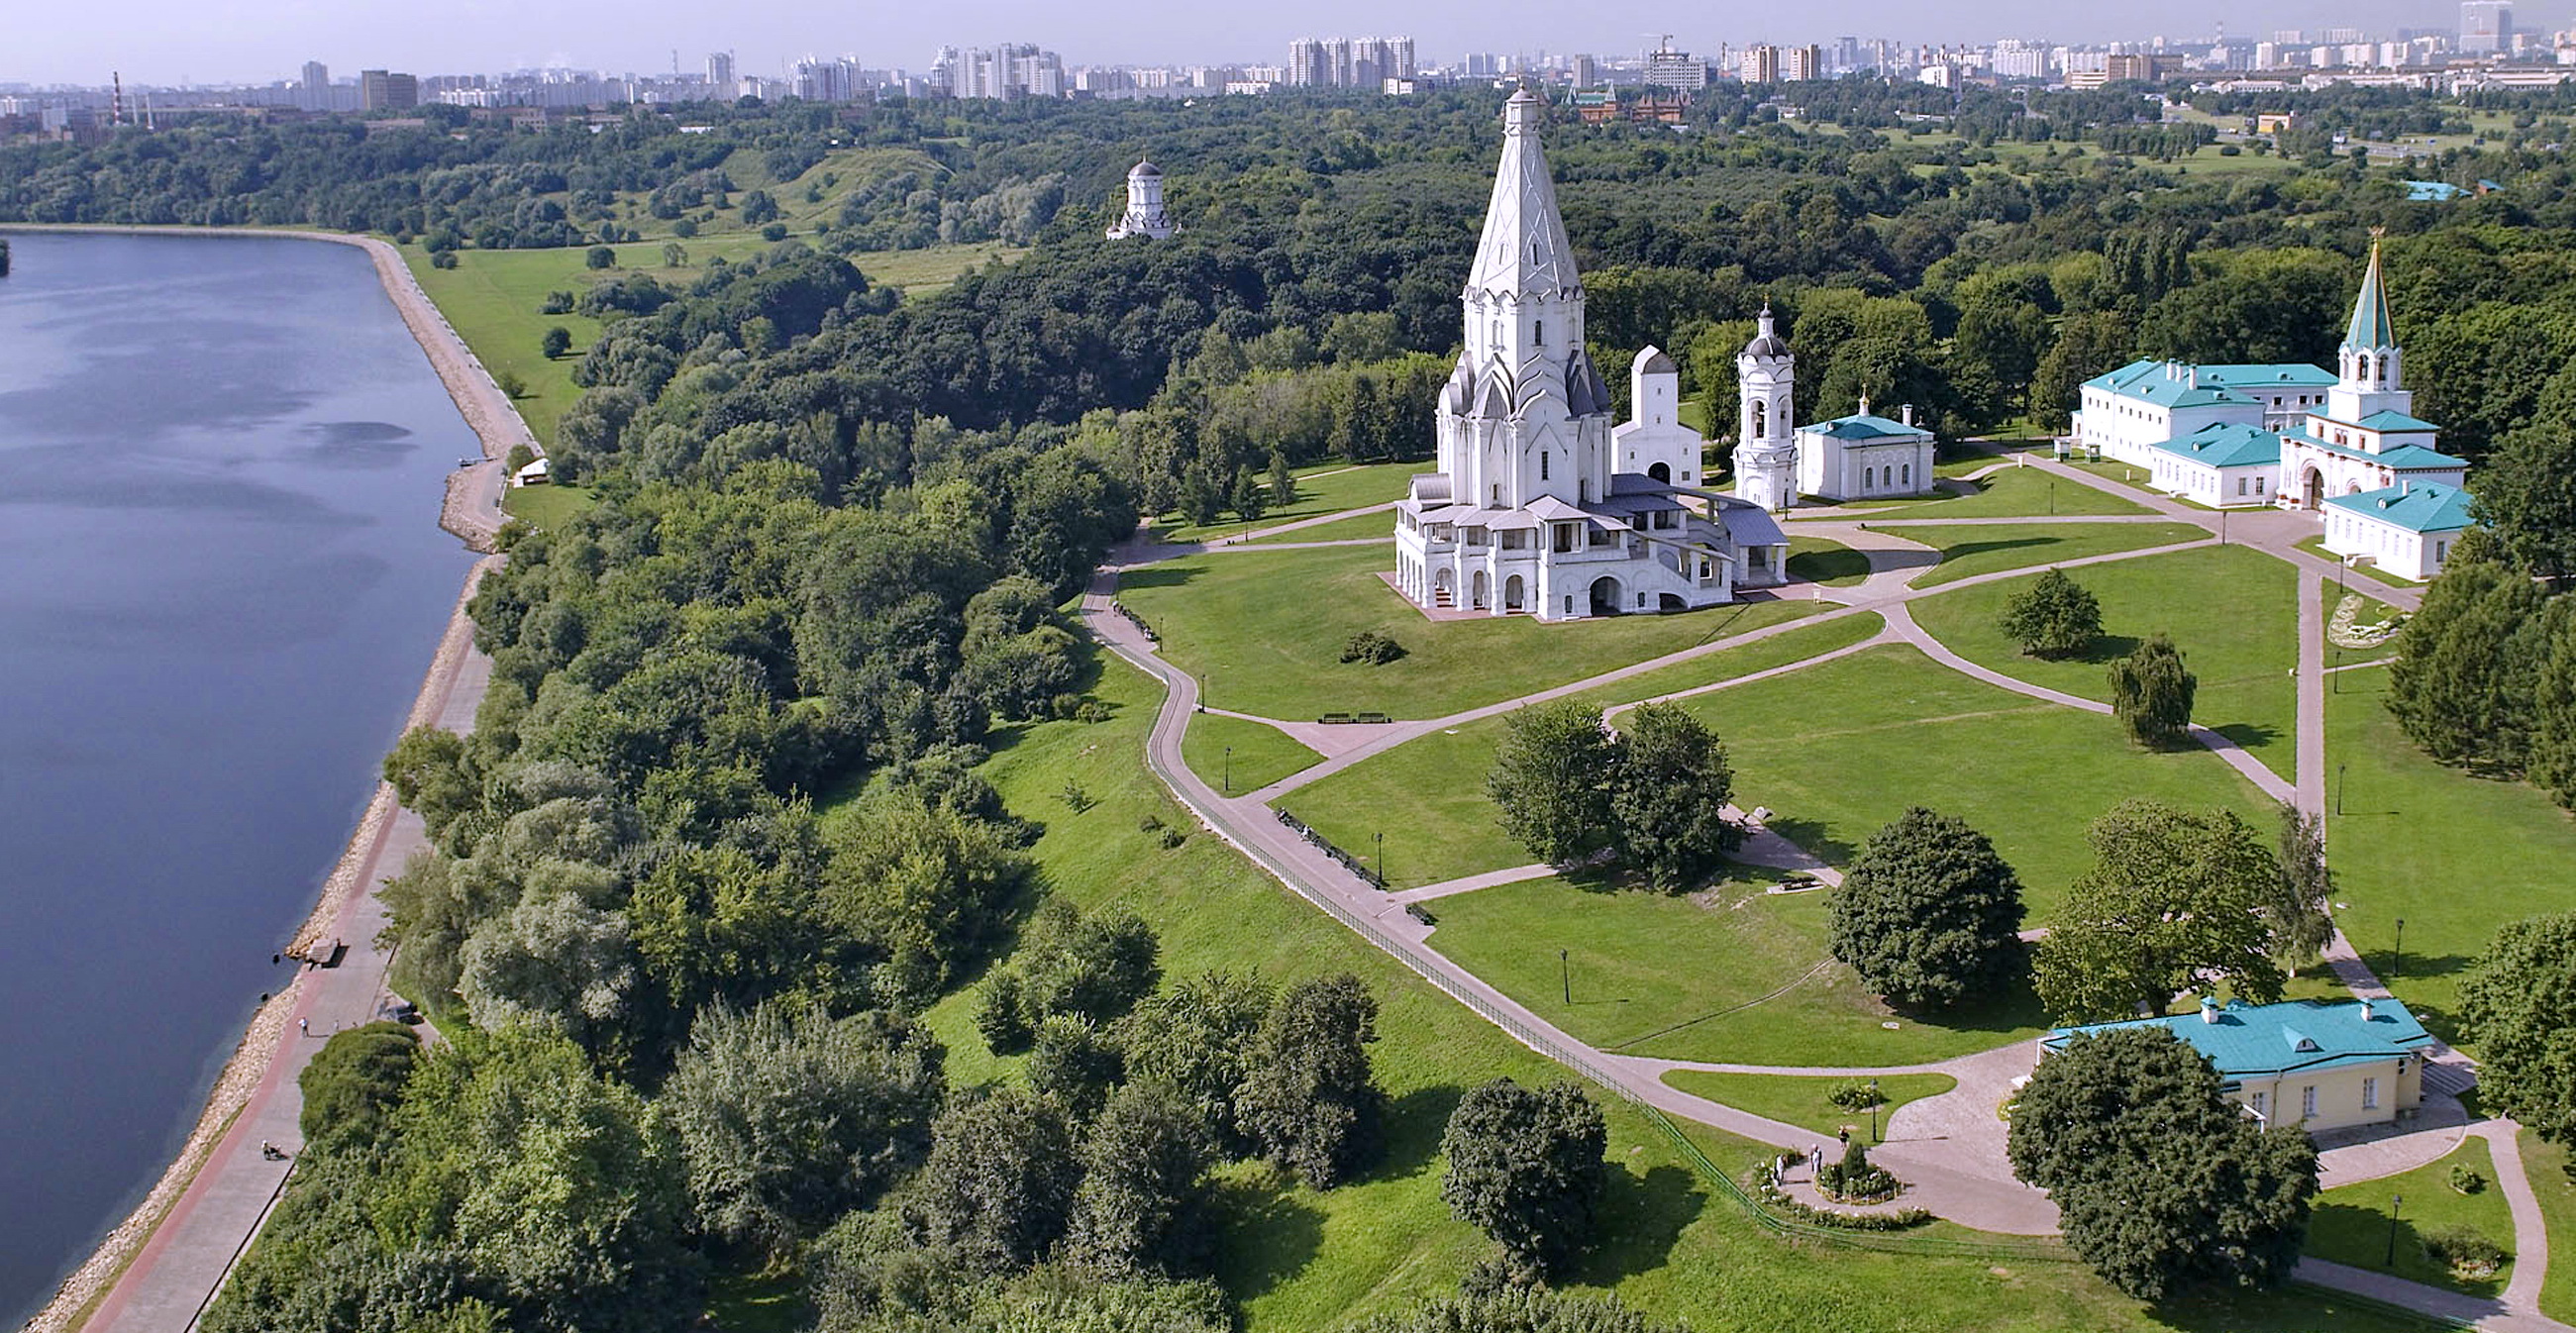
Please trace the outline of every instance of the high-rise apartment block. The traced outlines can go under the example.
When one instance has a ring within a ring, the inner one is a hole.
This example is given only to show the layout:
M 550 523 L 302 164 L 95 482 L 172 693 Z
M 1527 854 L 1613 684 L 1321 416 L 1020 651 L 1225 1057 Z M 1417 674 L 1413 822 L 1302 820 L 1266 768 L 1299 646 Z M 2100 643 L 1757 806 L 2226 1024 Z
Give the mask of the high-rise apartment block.
M 1696 91 L 1707 87 L 1708 71 L 1705 62 L 1694 57 L 1689 52 L 1672 49 L 1667 42 L 1645 56 L 1644 80 L 1648 85 L 1683 91 Z
M 360 78 L 360 105 L 363 110 L 402 110 L 415 108 L 419 102 L 418 80 L 415 75 L 378 69 L 362 71 Z
M 1370 37 L 1294 40 L 1290 43 L 1284 81 L 1291 86 L 1383 88 L 1389 80 L 1410 80 L 1417 75 L 1414 41 L 1408 36 L 1381 38 Z
M 2512 50 L 2511 5 L 2502 0 L 2466 0 L 2460 6 L 2458 50 L 2467 55 L 2494 55 Z

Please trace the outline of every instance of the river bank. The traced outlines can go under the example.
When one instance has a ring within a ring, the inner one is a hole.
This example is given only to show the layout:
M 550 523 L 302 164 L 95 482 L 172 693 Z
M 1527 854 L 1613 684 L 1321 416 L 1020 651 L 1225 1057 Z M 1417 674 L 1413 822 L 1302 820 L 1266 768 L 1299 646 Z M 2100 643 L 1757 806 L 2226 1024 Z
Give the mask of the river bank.
M 284 1182 L 282 1168 L 259 1172 L 246 1140 L 258 1133 L 270 1138 L 282 1098 L 293 1098 L 281 1052 L 304 1054 L 287 1032 L 301 1013 L 309 1024 L 318 988 L 329 980 L 347 988 L 363 983 L 371 1010 L 385 959 L 373 953 L 369 885 L 400 868 L 385 865 L 400 812 L 391 786 L 379 782 L 290 948 L 338 938 L 351 943 L 353 958 L 330 974 L 307 969 L 259 1007 L 220 1073 L 185 1144 L 143 1200 L 63 1282 L 52 1299 L 25 1327 L 44 1333 L 113 1325 L 160 1268 L 184 1259 L 203 1267 L 212 1235 L 174 1244 L 173 1231 L 240 1231 L 211 1258 L 226 1266 Z M 504 459 L 513 446 L 535 442 L 507 398 L 414 281 L 394 247 L 376 238 L 319 232 L 169 227 L 10 227 L 0 231 L 303 239 L 357 246 L 368 253 L 380 284 L 481 446 L 483 462 L 447 473 L 440 525 L 477 551 L 490 552 L 500 525 Z M 481 683 L 466 606 L 481 578 L 500 558 L 488 555 L 470 569 L 406 719 L 406 726 L 456 724 L 458 708 L 470 720 L 472 701 L 458 696 L 460 679 L 479 700 Z M 237 1227 L 222 1204 L 246 1197 L 255 1205 L 247 1224 Z

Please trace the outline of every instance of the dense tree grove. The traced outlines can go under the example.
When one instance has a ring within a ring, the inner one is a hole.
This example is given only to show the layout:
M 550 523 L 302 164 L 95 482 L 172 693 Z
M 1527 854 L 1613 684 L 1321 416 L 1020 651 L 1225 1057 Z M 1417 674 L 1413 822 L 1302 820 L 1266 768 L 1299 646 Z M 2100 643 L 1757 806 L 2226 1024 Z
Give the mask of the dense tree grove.
M 2560 914 L 2505 925 L 2462 982 L 2460 1015 L 2464 1038 L 2476 1041 L 2480 1054 L 2481 1103 L 2560 1144 L 2576 1142 L 2576 915 Z
M 2017 1177 L 2050 1192 L 2070 1246 L 2117 1288 L 2141 1299 L 2160 1300 L 2206 1286 L 2274 1287 L 2287 1282 L 2301 1251 L 2318 1185 L 2316 1149 L 2295 1123 L 2260 1128 L 2222 1095 L 2219 1074 L 2192 1048 L 2165 1030 L 2130 1028 L 2078 1039 L 2042 1061 L 2018 1097 L 2008 1135 L 2008 1152 Z
M 1723 814 L 1731 794 L 1732 774 L 1722 743 L 1704 724 L 1678 704 L 1641 704 L 1629 712 L 1625 732 L 1611 733 L 1597 710 L 1580 700 L 1566 699 L 1517 708 L 1505 718 L 1505 734 L 1486 782 L 1505 831 L 1543 861 L 1571 867 L 1606 847 L 1667 893 L 1690 888 L 1743 834 Z

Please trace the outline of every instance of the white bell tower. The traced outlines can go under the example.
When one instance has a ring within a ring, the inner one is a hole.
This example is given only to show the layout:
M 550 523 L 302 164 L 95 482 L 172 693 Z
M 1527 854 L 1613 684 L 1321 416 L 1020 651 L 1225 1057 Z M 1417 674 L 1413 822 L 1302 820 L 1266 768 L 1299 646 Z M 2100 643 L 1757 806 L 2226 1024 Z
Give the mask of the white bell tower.
M 1737 497 L 1771 511 L 1787 510 L 1796 503 L 1796 451 L 1793 414 L 1794 355 L 1775 331 L 1773 313 L 1766 302 L 1758 318 L 1758 333 L 1737 357 L 1740 399 L 1738 445 L 1733 452 Z

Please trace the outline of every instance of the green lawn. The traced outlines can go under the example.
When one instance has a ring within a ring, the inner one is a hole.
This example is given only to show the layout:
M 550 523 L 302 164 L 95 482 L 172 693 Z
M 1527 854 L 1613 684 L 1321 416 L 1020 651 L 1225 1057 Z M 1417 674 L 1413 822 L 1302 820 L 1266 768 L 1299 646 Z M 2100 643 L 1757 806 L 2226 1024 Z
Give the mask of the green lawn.
M 1418 738 L 1302 787 L 1277 802 L 1333 841 L 1366 857 L 1383 847 L 1389 881 L 1400 888 L 1410 888 L 1530 863 L 1532 855 L 1504 834 L 1483 783 L 1506 725 L 1498 716 Z M 1876 614 L 1858 614 L 1799 629 L 1635 677 L 1587 697 L 1606 707 L 1779 667 L 1868 638 L 1884 625 Z
M 1942 561 L 1911 581 L 1915 587 L 1930 587 L 1979 574 L 2058 563 L 2122 551 L 2175 544 L 2207 537 L 2204 531 L 2187 523 L 2012 524 L 1910 527 L 1889 525 L 1888 532 L 1939 549 Z
M 1362 539 L 1382 540 L 1392 546 L 1395 518 L 1391 512 L 1380 510 L 1355 515 L 1305 528 L 1254 539 L 1249 544 L 1254 545 Z M 1274 521 L 1265 517 L 1264 525 Z
M 551 291 L 586 292 L 596 282 L 642 271 L 666 285 L 685 289 L 713 257 L 739 262 L 770 247 L 755 232 L 678 240 L 689 255 L 687 268 L 663 267 L 664 237 L 616 246 L 619 267 L 599 272 L 586 268 L 587 247 L 528 250 L 459 250 L 454 269 L 436 269 L 419 245 L 401 247 L 404 259 L 428 296 L 493 374 L 517 373 L 530 390 L 516 405 L 540 441 L 552 443 L 556 421 L 582 391 L 570 381 L 572 369 L 604 329 L 603 322 L 573 314 L 543 315 L 538 310 Z M 851 257 L 872 283 L 901 285 L 915 295 L 945 285 L 966 269 L 991 259 L 1013 257 L 1020 252 L 989 243 Z M 572 335 L 572 354 L 551 360 L 543 356 L 539 344 L 547 327 L 562 326 Z
M 1793 579 L 1836 587 L 1851 587 L 1863 583 L 1870 569 L 1867 554 L 1826 538 L 1793 534 L 1787 568 Z
M 985 770 L 1015 812 L 1046 826 L 1034 850 L 1053 890 L 1087 907 L 1121 902 L 1158 929 L 1165 975 L 1257 968 L 1274 983 L 1341 969 L 1360 974 L 1381 1000 L 1374 1064 L 1391 1098 L 1387 1159 L 1361 1181 L 1321 1194 L 1246 1167 L 1224 1173 L 1214 1240 L 1217 1278 L 1243 1305 L 1248 1333 L 1328 1328 L 1452 1291 L 1490 1247 L 1439 1200 L 1438 1135 L 1449 1109 L 1468 1086 L 1499 1075 L 1543 1083 L 1565 1076 L 1263 876 L 1212 836 L 1166 852 L 1137 824 L 1145 814 L 1189 826 L 1139 760 L 1158 693 L 1144 676 L 1112 663 L 1096 693 L 1115 710 L 1109 723 L 1049 722 L 1006 732 Z M 1609 1104 L 1610 1185 L 1600 1222 L 1606 1241 L 1567 1285 L 1614 1289 L 1642 1309 L 1704 1329 L 1829 1327 L 1861 1333 L 1980 1327 L 2032 1330 L 2231 1329 L 2265 1333 L 2335 1325 L 2340 1333 L 2412 1327 L 2310 1290 L 2152 1308 L 2116 1295 L 2077 1265 L 1789 1248 L 1760 1229 L 1698 1177 L 1658 1129 L 1616 1102 Z M 971 989 L 936 1004 L 925 1018 L 948 1045 L 951 1074 L 963 1083 L 1014 1075 L 1013 1063 L 990 1055 L 973 1029 Z M 1742 1170 L 1764 1154 L 1756 1145 L 1700 1128 L 1692 1136 L 1727 1170 Z M 1098 804 L 1075 816 L 1056 796 L 1069 779 L 1084 784 Z
M 2346 586 L 2360 586 L 2366 588 L 2374 583 L 2390 587 L 2418 589 L 2426 585 L 2383 571 L 2371 563 L 2347 564 Z M 2325 547 L 2322 537 L 2310 537 L 2296 543 L 2297 548 L 2327 561 L 2341 562 L 2343 557 Z
M 1219 522 L 1204 526 L 1189 525 L 1177 512 L 1160 516 L 1153 521 L 1154 535 L 1161 541 L 1180 543 L 1215 538 L 1401 499 L 1407 494 L 1411 477 L 1434 466 L 1427 461 L 1357 465 L 1335 462 L 1297 470 L 1297 498 L 1289 504 L 1268 509 L 1258 520 L 1247 522 L 1230 514 Z M 1384 533 L 1392 537 L 1393 515 L 1373 515 Z M 1282 540 L 1309 539 L 1293 536 Z
M 2425 1233 L 2457 1226 L 2472 1227 L 2512 1254 L 2514 1238 L 2509 1206 L 2498 1184 L 2490 1150 L 2483 1139 L 2469 1137 L 2445 1159 L 2400 1175 L 2326 1190 L 2317 1200 L 2304 1253 L 2472 1295 L 2491 1296 L 2501 1293 L 2511 1276 L 2511 1261 L 2490 1281 L 2456 1279 L 2446 1267 L 2427 1260 L 2419 1240 Z M 2449 1170 L 2465 1163 L 2489 1182 L 2479 1194 L 2461 1195 L 2446 1184 Z M 2392 1206 L 2396 1215 L 2393 1265 L 2389 1261 Z
M 550 483 L 531 487 L 509 487 L 503 493 L 503 509 L 508 515 L 542 529 L 556 526 L 589 511 L 597 502 L 591 488 Z
M 1929 1024 L 1890 1012 L 1826 955 L 1827 893 L 1767 894 L 1772 872 L 1749 871 L 1687 896 L 1589 887 L 1551 877 L 1446 897 L 1427 904 L 1438 920 L 1430 944 L 1546 1019 L 1584 1041 L 1618 1053 L 1671 1059 L 1766 1064 L 1878 1065 L 1930 1061 L 1982 1050 L 2040 1032 L 2036 1001 L 2025 992 L 1972 1013 Z
M 1967 487 L 1967 493 L 1909 499 L 1884 508 L 1878 501 L 1853 502 L 1855 508 L 1868 505 L 1870 512 L 1905 518 L 1957 518 L 2131 515 L 2152 512 L 2144 507 L 2079 483 L 2057 478 L 2038 468 L 2008 467 L 1979 482 L 1950 480 L 1949 487 Z M 1988 457 L 1962 461 L 1961 471 L 1971 471 L 2007 460 Z
M 2530 1185 L 2539 1204 L 2554 1255 L 2568 1255 L 2576 1245 L 2576 1178 L 2569 1175 L 2570 1155 L 2567 1148 L 2545 1142 L 2532 1130 L 2523 1129 L 2516 1138 Z M 2560 1261 L 2549 1264 L 2539 1302 L 2544 1313 L 2563 1322 L 2576 1321 L 2576 1261 Z
M 1842 865 L 1872 833 L 1918 802 L 1962 819 L 1988 836 L 2022 877 L 2034 925 L 2042 924 L 2068 884 L 2091 863 L 2082 832 L 2091 821 L 2121 800 L 2136 795 L 2196 809 L 2222 803 L 2269 829 L 2271 803 L 2216 756 L 2200 748 L 2152 753 L 2129 745 L 2115 720 L 2014 694 L 1943 668 L 1909 647 L 1881 646 L 1804 671 L 1686 700 L 1728 742 L 1738 804 L 1772 808 L 1771 827 L 1830 862 Z
M 1160 634 L 1164 656 L 1199 677 L 1209 704 L 1266 717 L 1306 720 L 1331 711 L 1382 711 L 1399 718 L 1431 718 L 1502 701 L 1813 612 L 1813 603 L 1767 602 L 1672 615 L 1619 616 L 1550 626 L 1527 616 L 1429 621 L 1379 576 L 1393 564 L 1391 552 L 1374 546 L 1265 552 L 1211 552 L 1135 570 L 1122 575 L 1119 596 Z M 1382 667 L 1338 661 L 1347 639 L 1363 629 L 1390 635 L 1408 655 Z
M 1723 1073 L 1698 1070 L 1677 1070 L 1666 1073 L 1661 1080 L 1672 1087 L 1763 1117 L 1833 1135 L 1847 1127 L 1864 1134 L 1871 1122 L 1867 1110 L 1854 1115 L 1833 1105 L 1827 1096 L 1848 1080 L 1832 1077 Z M 1876 1082 L 1886 1102 L 1877 1112 L 1882 1134 L 1887 1120 L 1904 1103 L 1951 1091 L 1957 1080 L 1942 1074 L 1883 1075 Z
M 2337 881 L 2338 922 L 2373 968 L 2430 1028 L 2454 1043 L 2458 976 L 2486 948 L 2498 926 L 2524 917 L 2576 910 L 2576 824 L 2544 794 L 2522 783 L 2485 780 L 2435 763 L 2409 743 L 2385 708 L 2386 667 L 2337 672 L 2327 693 L 2329 847 Z M 2404 920 L 2404 959 L 2395 957 L 2396 921 Z
M 2039 575 L 1984 584 L 1914 602 L 1911 609 L 1919 624 L 1964 658 L 2021 680 L 2109 703 L 2106 665 L 2158 630 L 2171 634 L 2198 680 L 2194 718 L 2237 741 L 2283 777 L 2295 777 L 2295 752 L 2298 571 L 2286 563 L 2246 547 L 2212 546 L 2077 569 L 2068 575 L 2101 602 L 2104 634 L 2083 657 L 2052 661 L 2026 656 L 1996 625 L 2006 602 L 2029 586 Z
M 1183 739 L 1183 758 L 1202 779 L 1223 792 L 1240 793 L 1254 790 L 1318 763 L 1322 756 L 1270 725 L 1202 711 L 1191 718 Z

